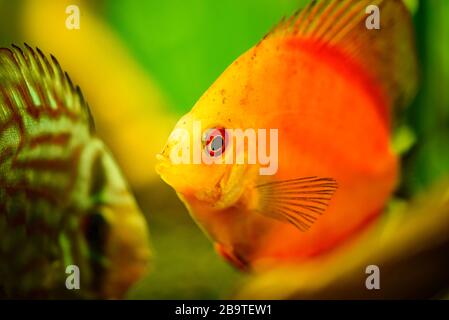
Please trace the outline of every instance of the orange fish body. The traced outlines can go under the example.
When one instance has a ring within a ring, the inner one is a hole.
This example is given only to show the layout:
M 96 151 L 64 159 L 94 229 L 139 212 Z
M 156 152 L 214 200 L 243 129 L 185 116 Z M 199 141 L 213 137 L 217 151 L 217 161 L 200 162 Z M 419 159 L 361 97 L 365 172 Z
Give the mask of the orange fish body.
M 197 103 L 189 114 L 180 120 L 177 127 L 187 128 L 194 119 L 201 120 L 204 127 L 237 128 L 262 128 L 278 130 L 278 171 L 272 176 L 261 176 L 256 169 L 261 165 L 185 165 L 171 166 L 165 159 L 157 168 L 164 180 L 174 187 L 196 220 L 215 242 L 219 253 L 238 267 L 257 269 L 288 261 L 299 261 L 319 255 L 335 247 L 355 234 L 382 212 L 398 181 L 398 158 L 390 147 L 392 109 L 405 102 L 414 85 L 404 81 L 402 76 L 394 76 L 382 82 L 382 71 L 398 61 L 394 58 L 378 71 L 377 51 L 369 52 L 366 45 L 374 39 L 358 40 L 360 32 L 380 32 L 360 29 L 361 18 L 350 32 L 336 31 L 323 32 L 328 18 L 333 19 L 348 11 L 356 15 L 364 1 L 319 1 L 315 6 L 311 6 L 278 27 L 262 41 L 234 62 L 219 78 Z M 393 1 L 386 8 L 390 14 L 403 9 L 399 1 Z M 298 230 L 297 220 L 312 225 L 305 233 Z M 270 213 L 281 213 L 287 222 L 270 218 Z M 164 159 L 174 142 L 169 140 L 163 153 Z M 410 73 L 415 74 L 413 56 L 408 63 Z M 376 61 L 372 66 L 363 63 L 365 57 L 367 62 Z M 405 30 L 400 23 L 396 30 Z M 353 22 L 350 18 L 343 28 Z M 325 203 L 325 213 L 320 210 Z M 319 219 L 311 219 L 316 213 Z M 313 14 L 315 19 L 307 20 Z

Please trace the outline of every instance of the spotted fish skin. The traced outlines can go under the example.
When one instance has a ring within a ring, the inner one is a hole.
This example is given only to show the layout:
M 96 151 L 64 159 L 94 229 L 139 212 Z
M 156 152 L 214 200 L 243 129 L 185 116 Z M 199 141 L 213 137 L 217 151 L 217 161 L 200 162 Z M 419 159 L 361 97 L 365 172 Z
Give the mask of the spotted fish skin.
M 55 58 L 47 59 L 39 49 L 34 50 L 26 45 L 24 49 L 14 46 L 10 49 L 0 49 L 0 295 L 19 297 L 121 297 L 131 284 L 145 272 L 149 256 L 148 233 L 145 221 L 109 151 L 95 133 L 92 116 L 79 88 L 73 85 L 68 75 L 64 73 Z M 67 265 L 77 265 L 80 270 L 81 290 L 68 291 L 65 284 L 67 276 L 65 272 Z

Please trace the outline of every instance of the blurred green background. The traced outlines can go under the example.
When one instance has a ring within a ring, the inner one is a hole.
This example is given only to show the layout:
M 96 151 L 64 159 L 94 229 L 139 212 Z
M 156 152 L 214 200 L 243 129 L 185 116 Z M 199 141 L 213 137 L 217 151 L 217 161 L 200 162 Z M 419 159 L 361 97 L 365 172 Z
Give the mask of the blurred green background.
M 95 18 L 105 23 L 113 32 L 136 62 L 157 84 L 167 103 L 166 110 L 178 116 L 188 111 L 199 97 L 231 62 L 260 39 L 284 16 L 289 15 L 309 1 L 303 0 L 200 0 L 134 1 L 113 0 L 109 1 L 90 1 L 80 10 L 90 10 Z M 152 272 L 129 292 L 129 298 L 144 299 L 182 299 L 221 298 L 231 295 L 244 276 L 231 268 L 216 255 L 210 242 L 192 220 L 172 190 L 160 182 L 134 188 L 138 201 L 149 222 L 155 254 Z M 407 0 L 408 5 L 413 13 L 417 34 L 417 43 L 421 65 L 421 89 L 413 105 L 409 107 L 398 121 L 398 126 L 409 128 L 409 134 L 398 138 L 413 142 L 403 158 L 402 182 L 397 196 L 406 198 L 426 188 L 434 181 L 448 174 L 449 164 L 449 0 Z M 16 1 L 0 0 L 0 45 L 7 46 L 13 42 L 29 41 L 24 33 L 19 17 L 27 1 Z
M 260 40 L 280 18 L 293 12 L 308 1 L 290 0 L 251 0 L 237 1 L 173 0 L 161 2 L 151 1 L 130 1 L 125 5 L 123 1 L 116 0 L 105 2 L 108 19 L 145 68 L 151 72 L 169 97 L 174 108 L 181 113 L 187 112 L 198 98 L 233 60 Z
M 284 16 L 292 13 L 308 1 L 288 0 L 260 0 L 228 1 L 194 0 L 190 1 L 173 0 L 164 2 L 142 1 L 107 1 L 104 8 L 108 20 L 144 67 L 151 72 L 168 98 L 171 108 L 181 115 L 189 110 L 197 100 L 232 61 L 256 43 Z M 167 210 L 166 201 L 160 200 L 160 206 L 150 218 L 150 223 L 156 255 L 154 273 L 135 287 L 128 296 L 132 298 L 218 299 L 228 296 L 236 289 L 243 275 L 225 263 L 214 251 L 211 243 L 194 224 L 182 204 L 175 200 L 179 205 L 176 210 Z
M 202 94 L 233 60 L 260 40 L 282 16 L 290 14 L 307 1 L 289 0 L 276 0 L 215 1 L 195 0 L 188 1 L 176 0 L 159 2 L 153 1 L 116 1 L 106 1 L 103 8 L 106 18 L 131 50 L 134 56 L 144 68 L 150 72 L 168 98 L 170 106 L 179 116 L 188 111 Z M 157 196 L 147 205 L 154 208 L 154 214 L 149 217 L 153 241 L 156 253 L 154 272 L 131 291 L 129 297 L 134 298 L 216 299 L 231 295 L 243 276 L 226 264 L 214 251 L 211 243 L 192 221 L 182 204 L 172 198 L 170 189 L 166 199 L 161 199 Z M 169 202 L 177 202 L 176 208 L 166 208 Z M 162 187 L 158 187 L 153 194 L 160 193 Z

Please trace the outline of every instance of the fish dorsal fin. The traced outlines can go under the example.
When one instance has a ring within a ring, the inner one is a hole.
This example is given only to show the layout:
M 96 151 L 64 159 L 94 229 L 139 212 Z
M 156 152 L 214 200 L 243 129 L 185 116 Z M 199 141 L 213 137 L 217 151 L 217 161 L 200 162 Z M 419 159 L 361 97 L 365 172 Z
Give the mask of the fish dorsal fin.
M 408 104 L 414 96 L 417 88 L 417 62 L 412 23 L 409 12 L 401 0 L 318 0 L 313 2 L 287 20 L 283 20 L 267 37 L 294 37 L 300 39 L 313 41 L 319 46 L 336 48 L 349 59 L 364 69 L 371 78 L 378 83 L 392 105 L 400 107 Z M 372 19 L 375 8 L 379 8 L 380 29 L 369 29 L 366 22 Z
M 14 45 L 10 48 L 0 48 L 0 85 L 2 89 L 0 92 L 0 105 L 5 103 L 22 114 L 26 114 L 36 118 L 42 115 L 47 115 L 52 117 L 65 116 L 76 121 L 84 121 L 89 127 L 92 132 L 94 129 L 94 125 L 90 110 L 78 86 L 75 87 L 67 73 L 63 71 L 55 57 L 52 55 L 50 60 L 44 55 L 40 49 L 35 50 L 25 44 L 24 49 Z

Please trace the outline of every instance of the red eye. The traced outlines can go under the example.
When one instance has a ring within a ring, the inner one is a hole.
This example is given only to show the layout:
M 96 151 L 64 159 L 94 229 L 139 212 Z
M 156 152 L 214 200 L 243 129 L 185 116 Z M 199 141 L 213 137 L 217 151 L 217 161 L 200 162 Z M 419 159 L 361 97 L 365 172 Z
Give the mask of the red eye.
M 204 135 L 203 140 L 205 146 L 205 150 L 209 156 L 213 157 L 217 157 L 221 155 L 225 150 L 228 142 L 226 130 L 223 128 L 214 128 L 206 131 Z

